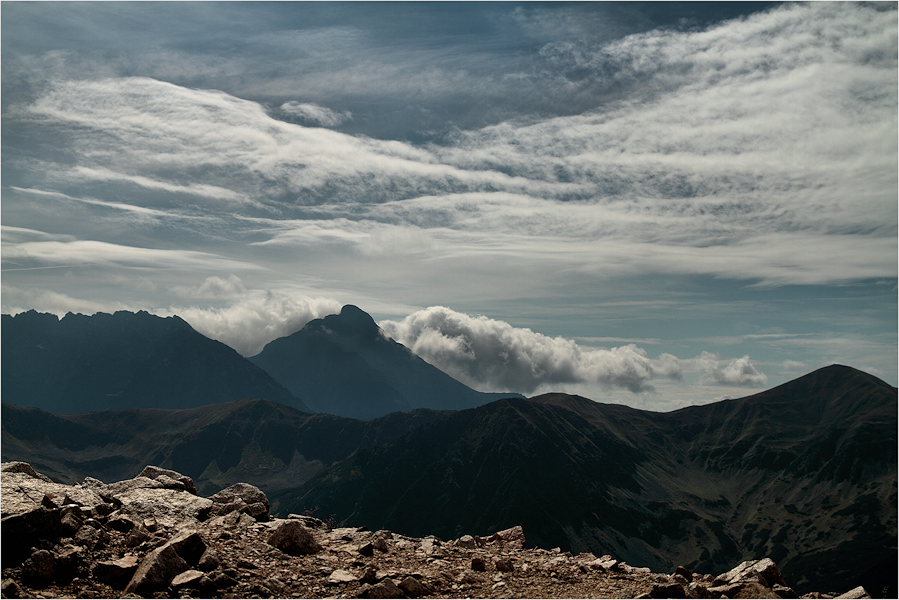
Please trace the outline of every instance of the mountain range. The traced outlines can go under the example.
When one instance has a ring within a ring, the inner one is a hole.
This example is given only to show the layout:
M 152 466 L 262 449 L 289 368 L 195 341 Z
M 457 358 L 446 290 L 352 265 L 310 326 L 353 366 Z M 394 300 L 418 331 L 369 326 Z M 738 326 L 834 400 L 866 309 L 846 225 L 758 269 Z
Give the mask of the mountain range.
M 268 494 L 275 514 L 309 511 L 347 523 L 416 536 L 435 535 L 447 540 L 522 525 L 530 546 L 611 554 L 630 563 L 664 571 L 679 563 L 699 572 L 718 572 L 743 560 L 771 556 L 795 590 L 865 588 L 894 596 L 896 588 L 897 482 L 897 389 L 853 368 L 834 365 L 754 396 L 659 414 L 562 394 L 502 399 L 464 411 L 413 410 L 365 421 L 330 415 L 311 415 L 266 400 L 243 400 L 184 410 L 128 410 L 62 416 L 2 403 L 2 459 L 27 461 L 43 472 L 65 481 L 91 476 L 109 481 L 132 475 L 148 462 L 192 476 L 201 490 L 213 490 L 237 481 L 253 482 Z
M 384 335 L 368 314 L 349 304 L 337 314 L 310 321 L 301 331 L 273 341 L 251 360 L 195 331 L 183 319 L 136 313 L 55 316 L 33 312 L 2 316 L 2 460 L 23 460 L 60 481 L 127 479 L 149 463 L 183 472 L 208 492 L 243 480 L 263 488 L 278 513 L 317 511 L 338 521 L 417 536 L 435 535 L 448 539 L 523 526 L 531 544 L 606 554 L 661 571 L 679 563 L 699 572 L 718 572 L 745 559 L 773 557 L 796 590 L 868 588 L 895 592 L 897 515 L 897 389 L 850 367 L 834 365 L 756 395 L 658 414 L 559 393 L 527 399 L 515 394 L 484 394 L 464 386 Z
M 91 316 L 70 313 L 63 317 L 30 311 L 13 316 L 2 314 L 2 399 L 17 405 L 41 408 L 54 413 L 74 413 L 103 410 L 141 408 L 189 408 L 247 398 L 261 398 L 306 411 L 366 419 L 418 408 L 455 410 L 477 406 L 511 394 L 492 394 L 475 391 L 435 368 L 398 343 L 385 336 L 370 316 L 355 306 L 346 305 L 339 314 L 311 321 L 297 333 L 270 342 L 259 355 L 248 360 L 223 343 L 204 337 L 178 316 L 162 318 L 145 312 L 98 313 Z

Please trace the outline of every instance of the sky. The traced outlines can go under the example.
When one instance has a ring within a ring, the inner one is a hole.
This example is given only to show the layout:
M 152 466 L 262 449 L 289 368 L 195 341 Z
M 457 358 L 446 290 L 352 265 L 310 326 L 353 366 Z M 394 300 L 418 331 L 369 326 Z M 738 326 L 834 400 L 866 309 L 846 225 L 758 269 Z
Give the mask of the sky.
M 198 331 L 252 357 L 268 342 L 351 303 L 371 314 L 387 334 L 462 382 L 482 391 L 563 392 L 659 411 L 756 393 L 832 363 L 847 364 L 897 385 L 897 9 L 896 3 L 599 3 L 3 2 L 0 11 L 2 312 L 96 313 L 129 310 L 181 316 Z

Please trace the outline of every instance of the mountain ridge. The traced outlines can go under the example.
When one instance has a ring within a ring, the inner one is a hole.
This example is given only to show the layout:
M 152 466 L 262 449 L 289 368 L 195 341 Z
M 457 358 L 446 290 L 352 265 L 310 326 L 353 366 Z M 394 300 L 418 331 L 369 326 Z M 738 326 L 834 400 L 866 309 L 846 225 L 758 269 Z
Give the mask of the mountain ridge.
M 388 337 L 367 313 L 353 305 L 345 305 L 339 313 L 310 321 L 299 331 L 272 341 L 257 355 L 249 359 L 267 372 L 294 394 L 303 398 L 313 410 L 352 418 L 367 419 L 394 412 L 422 408 L 438 410 L 459 410 L 481 405 L 506 396 L 521 396 L 514 393 L 486 393 L 473 390 L 423 360 L 406 347 Z

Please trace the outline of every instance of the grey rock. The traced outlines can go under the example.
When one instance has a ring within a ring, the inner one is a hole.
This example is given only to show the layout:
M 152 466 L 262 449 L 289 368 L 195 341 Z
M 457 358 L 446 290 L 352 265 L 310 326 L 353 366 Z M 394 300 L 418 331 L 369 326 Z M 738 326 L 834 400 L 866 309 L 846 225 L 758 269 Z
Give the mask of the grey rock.
M 328 583 L 334 585 L 348 583 L 358 581 L 358 578 L 347 571 L 342 569 L 336 569 L 328 576 Z
M 456 539 L 455 545 L 462 548 L 470 549 L 474 549 L 478 546 L 473 536 L 469 535 L 464 535 L 457 540 Z
M 321 551 L 321 547 L 314 539 L 312 535 L 299 521 L 293 520 L 285 520 L 278 524 L 268 539 L 268 543 L 288 554 L 294 555 L 311 554 Z
M 733 569 L 716 577 L 713 583 L 713 587 L 717 587 L 739 582 L 758 582 L 770 588 L 775 584 L 786 585 L 780 572 L 773 560 L 769 558 L 764 558 L 760 560 L 755 560 L 745 561 Z
M 172 489 L 183 489 L 196 496 L 197 492 L 192 478 L 172 470 L 164 469 L 154 466 L 146 466 L 139 475 L 140 476 L 159 481 L 167 485 L 172 486 Z
M 209 498 L 213 502 L 212 515 L 223 515 L 235 510 L 249 514 L 259 521 L 267 520 L 270 507 L 267 497 L 258 487 L 245 483 L 238 483 L 218 492 Z

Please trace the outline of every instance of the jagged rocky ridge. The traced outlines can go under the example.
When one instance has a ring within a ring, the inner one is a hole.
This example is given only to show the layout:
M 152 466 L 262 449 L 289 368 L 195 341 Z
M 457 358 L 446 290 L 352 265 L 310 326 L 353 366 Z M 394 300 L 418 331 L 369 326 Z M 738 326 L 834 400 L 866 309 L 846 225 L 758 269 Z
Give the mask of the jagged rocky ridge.
M 446 542 L 431 536 L 416 538 L 357 527 L 338 527 L 308 515 L 290 515 L 285 519 L 271 519 L 267 496 L 254 486 L 240 482 L 207 498 L 198 496 L 192 479 L 174 471 L 148 465 L 137 477 L 109 484 L 90 478 L 73 485 L 58 484 L 21 461 L 2 464 L 2 597 L 184 597 L 319 597 L 372 598 L 467 597 L 797 598 L 771 559 L 747 561 L 718 576 L 699 574 L 677 566 L 670 575 L 633 567 L 610 557 L 525 547 L 525 532 L 518 526 L 484 537 L 463 536 Z M 859 587 L 842 595 L 811 593 L 802 598 L 867 598 L 867 592 Z

